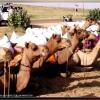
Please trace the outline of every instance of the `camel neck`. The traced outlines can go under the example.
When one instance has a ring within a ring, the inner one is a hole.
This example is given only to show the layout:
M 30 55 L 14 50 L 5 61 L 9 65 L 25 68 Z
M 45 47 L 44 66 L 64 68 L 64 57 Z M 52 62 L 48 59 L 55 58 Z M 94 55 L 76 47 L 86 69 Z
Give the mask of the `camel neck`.
M 26 54 L 23 54 L 22 61 L 21 62 L 21 66 L 23 69 L 27 69 L 30 68 L 30 62 Z M 24 66 L 24 67 L 23 68 L 23 66 Z
M 71 42 L 72 46 L 70 47 L 73 52 L 77 47 L 77 46 L 79 43 L 79 39 L 76 34 L 75 34 L 72 39 Z
M 100 49 L 100 40 L 99 40 L 96 45 L 95 47 L 96 49 Z

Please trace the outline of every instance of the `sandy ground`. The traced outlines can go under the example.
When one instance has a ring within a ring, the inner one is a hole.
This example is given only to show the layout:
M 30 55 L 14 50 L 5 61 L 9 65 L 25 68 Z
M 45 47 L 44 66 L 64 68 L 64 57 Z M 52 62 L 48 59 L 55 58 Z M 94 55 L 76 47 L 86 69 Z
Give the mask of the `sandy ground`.
M 55 93 L 50 93 L 42 95 L 39 96 L 42 97 L 100 97 L 100 71 L 99 73 L 97 72 L 88 72 L 83 73 L 74 73 L 71 78 L 68 78 L 65 83 L 66 87 L 66 89 L 64 91 L 57 92 Z M 53 82 L 57 85 L 53 87 L 52 85 L 52 88 L 57 88 L 58 90 L 59 91 L 59 87 L 60 89 L 62 84 L 63 85 L 64 84 L 64 80 L 62 81 L 60 80 L 63 80 L 59 77 L 58 81 L 56 81 L 56 84 L 54 80 Z M 56 79 L 57 78 L 53 79 L 56 80 Z
M 63 76 L 56 74 L 51 77 L 46 74 L 44 76 L 43 74 L 39 75 L 39 74 L 31 76 L 32 76 L 27 88 L 26 89 L 23 93 L 20 93 L 20 95 L 22 94 L 23 96 L 23 94 L 29 97 L 40 97 L 38 98 L 45 97 L 66 97 L 70 98 L 70 97 L 87 98 L 97 98 L 99 97 L 100 99 L 100 71 L 97 70 L 100 70 L 100 67 L 99 69 L 94 71 L 88 72 L 81 72 L 75 73 L 77 72 L 72 73 L 71 77 L 67 78 L 64 76 Z M 50 75 L 54 74 L 54 72 L 57 72 L 53 70 L 51 71 L 53 72 L 49 72 Z M 53 67 L 55 66 L 51 66 L 49 67 Z
M 31 23 L 33 26 L 34 27 L 47 27 L 51 25 L 56 25 L 64 22 L 63 21 L 62 19 L 43 19 L 45 20 L 42 19 L 40 20 L 32 20 Z
M 31 95 L 32 95 L 36 97 L 69 97 L 67 98 L 74 97 L 83 97 L 81 98 L 90 97 L 88 98 L 96 97 L 100 97 L 100 71 L 93 71 L 91 72 L 73 73 L 71 77 L 69 78 L 64 77 L 60 76 L 52 77 L 53 78 L 45 77 L 36 77 L 36 76 L 32 78 L 30 85 L 29 83 L 29 87 L 28 94 Z

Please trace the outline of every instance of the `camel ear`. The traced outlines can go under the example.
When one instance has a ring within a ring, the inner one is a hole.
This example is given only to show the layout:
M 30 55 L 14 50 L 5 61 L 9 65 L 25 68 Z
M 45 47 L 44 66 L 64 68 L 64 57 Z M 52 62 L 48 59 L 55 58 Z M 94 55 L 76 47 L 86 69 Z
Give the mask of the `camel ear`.
M 75 27 L 74 29 L 74 33 L 77 33 L 77 29 Z
M 28 48 L 29 47 L 29 43 L 25 43 L 25 47 Z
M 59 35 L 57 35 L 57 42 L 59 43 L 61 40 L 61 36 Z
M 51 35 L 54 37 L 52 38 L 56 38 L 56 34 Z

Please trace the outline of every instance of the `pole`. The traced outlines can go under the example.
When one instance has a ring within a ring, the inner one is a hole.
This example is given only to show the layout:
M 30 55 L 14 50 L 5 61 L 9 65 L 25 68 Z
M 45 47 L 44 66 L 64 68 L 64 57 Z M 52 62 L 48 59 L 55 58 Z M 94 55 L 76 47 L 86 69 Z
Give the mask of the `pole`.
M 83 2 L 83 17 L 84 15 L 84 0 Z
M 6 61 L 4 61 L 4 91 L 3 95 L 5 98 L 6 90 L 6 85 L 5 87 L 6 83 Z

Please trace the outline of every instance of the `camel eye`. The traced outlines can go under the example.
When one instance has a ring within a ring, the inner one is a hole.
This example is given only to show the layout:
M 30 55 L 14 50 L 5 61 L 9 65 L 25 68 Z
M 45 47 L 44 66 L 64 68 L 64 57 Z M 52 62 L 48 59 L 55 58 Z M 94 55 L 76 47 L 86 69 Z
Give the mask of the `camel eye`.
M 57 40 L 58 44 L 61 40 L 61 38 L 58 38 Z
M 58 44 L 61 40 L 61 38 L 60 38 L 57 40 Z
M 34 48 L 31 49 L 34 51 L 36 51 L 38 49 L 36 45 Z

